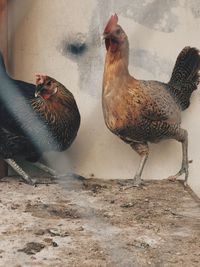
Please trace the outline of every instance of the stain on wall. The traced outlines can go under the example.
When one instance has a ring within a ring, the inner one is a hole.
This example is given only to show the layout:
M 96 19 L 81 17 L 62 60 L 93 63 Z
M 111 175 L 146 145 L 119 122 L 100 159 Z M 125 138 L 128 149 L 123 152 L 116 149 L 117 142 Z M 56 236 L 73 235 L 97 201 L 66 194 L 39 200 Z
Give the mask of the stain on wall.
M 62 41 L 61 48 L 62 53 L 63 51 L 63 55 L 69 56 L 72 60 L 76 60 L 75 61 L 79 59 L 79 57 L 83 56 L 85 52 L 87 52 L 88 47 L 86 38 L 88 37 L 86 35 L 81 33 L 77 33 L 75 36 L 73 33 L 73 35 L 69 37 Z

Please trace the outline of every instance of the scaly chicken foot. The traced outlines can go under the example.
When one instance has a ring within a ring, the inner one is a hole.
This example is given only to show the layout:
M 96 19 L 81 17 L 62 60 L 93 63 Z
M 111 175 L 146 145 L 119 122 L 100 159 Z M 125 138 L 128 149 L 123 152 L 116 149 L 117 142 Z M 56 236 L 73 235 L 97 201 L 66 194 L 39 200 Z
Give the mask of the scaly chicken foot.
M 56 178 L 54 179 L 62 178 L 67 176 L 71 176 L 72 174 L 70 172 L 63 174 L 59 174 L 53 169 L 40 162 L 34 162 L 36 163 L 31 163 L 32 165 L 45 172 L 46 173 L 50 174 L 51 176 L 51 178 Z
M 141 186 L 145 184 L 143 180 L 141 178 L 142 172 L 143 170 L 148 157 L 148 154 L 143 154 L 141 157 L 141 158 L 140 162 L 139 167 L 132 181 L 131 182 L 131 186 L 126 187 L 126 189 L 132 188 L 133 187 L 137 187 Z M 123 184 L 123 182 L 120 182 L 120 184 Z
M 178 173 L 172 176 L 168 177 L 168 180 L 173 181 L 173 182 L 177 180 L 178 177 L 185 173 L 184 186 L 187 186 L 187 182 L 189 173 L 188 168 L 188 163 L 183 165 Z
M 178 173 L 172 176 L 168 177 L 168 180 L 173 181 L 173 182 L 177 180 L 176 179 L 184 173 L 185 173 L 184 187 L 185 186 L 187 185 L 188 174 L 189 174 L 188 170 L 188 166 L 183 166 Z
M 35 185 L 36 183 L 36 181 L 29 176 L 16 162 L 12 159 L 4 159 L 4 160 L 7 164 L 11 166 L 11 168 L 15 170 L 15 172 L 19 174 L 25 182 L 31 185 Z
M 142 177 L 136 174 L 133 179 L 132 182 L 132 187 L 138 187 L 142 185 L 143 185 L 143 180 L 140 178 Z
M 32 165 L 45 172 L 48 173 L 53 177 L 57 177 L 58 176 L 56 172 L 56 171 L 42 163 L 38 162 L 34 162 L 36 163 L 32 163 Z

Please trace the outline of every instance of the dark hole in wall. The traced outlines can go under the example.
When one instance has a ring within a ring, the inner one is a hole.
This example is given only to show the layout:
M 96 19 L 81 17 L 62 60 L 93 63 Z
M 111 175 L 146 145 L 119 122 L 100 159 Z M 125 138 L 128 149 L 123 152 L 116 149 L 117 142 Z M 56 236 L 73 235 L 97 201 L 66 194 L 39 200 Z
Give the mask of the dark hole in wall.
M 69 43 L 65 45 L 65 50 L 66 52 L 76 56 L 80 56 L 84 54 L 85 53 L 87 49 L 87 45 L 85 43 L 77 42 L 72 42 L 74 43 Z

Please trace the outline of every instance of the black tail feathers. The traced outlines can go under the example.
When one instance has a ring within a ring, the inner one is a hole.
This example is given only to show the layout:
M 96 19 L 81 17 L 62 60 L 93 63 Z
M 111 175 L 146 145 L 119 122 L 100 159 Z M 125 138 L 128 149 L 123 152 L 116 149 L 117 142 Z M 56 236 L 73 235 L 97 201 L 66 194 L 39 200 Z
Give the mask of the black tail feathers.
M 180 53 L 176 61 L 169 84 L 170 86 L 170 90 L 175 99 L 179 104 L 181 106 L 182 110 L 186 109 L 189 106 L 190 102 L 190 98 L 193 91 L 196 90 L 198 85 L 200 81 L 200 52 L 198 49 L 189 47 L 185 47 Z

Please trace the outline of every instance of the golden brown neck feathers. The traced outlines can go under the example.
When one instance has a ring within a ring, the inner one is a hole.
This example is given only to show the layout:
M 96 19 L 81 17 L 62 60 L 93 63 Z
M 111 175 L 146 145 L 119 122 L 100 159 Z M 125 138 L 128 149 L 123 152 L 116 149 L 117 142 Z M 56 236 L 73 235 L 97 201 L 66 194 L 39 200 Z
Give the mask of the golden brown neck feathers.
M 123 44 L 121 44 L 115 52 L 112 52 L 111 49 L 108 49 L 106 56 L 104 74 L 106 74 L 106 72 L 110 72 L 110 74 L 115 76 L 118 75 L 129 75 L 128 67 L 129 61 L 129 45 L 128 40 L 125 40 Z

